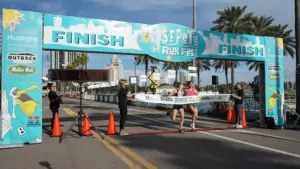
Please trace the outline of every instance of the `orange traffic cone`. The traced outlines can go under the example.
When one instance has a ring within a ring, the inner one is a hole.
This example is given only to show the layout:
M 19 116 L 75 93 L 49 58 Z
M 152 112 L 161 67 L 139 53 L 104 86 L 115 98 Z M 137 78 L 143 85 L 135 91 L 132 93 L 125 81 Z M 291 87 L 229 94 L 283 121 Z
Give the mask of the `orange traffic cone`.
M 232 109 L 233 108 L 229 107 L 227 116 L 227 120 L 230 121 L 231 121 L 232 117 Z
M 113 114 L 114 113 L 110 112 L 109 119 L 108 130 L 107 134 L 110 135 L 115 135 L 116 133 L 116 128 Z
M 81 135 L 84 136 L 92 136 L 93 135 L 91 131 L 89 119 L 88 121 L 88 114 L 89 113 L 85 112 L 84 117 L 82 131 Z
M 229 122 L 236 123 L 236 114 L 234 110 L 230 107 L 228 111 L 228 114 L 227 119 Z
M 53 126 L 52 133 L 51 137 L 58 137 L 62 136 L 61 127 L 60 129 L 60 124 L 58 114 L 56 111 L 54 118 L 54 122 Z
M 247 124 L 246 117 L 245 110 L 243 107 L 242 112 L 242 124 L 243 128 L 247 128 Z

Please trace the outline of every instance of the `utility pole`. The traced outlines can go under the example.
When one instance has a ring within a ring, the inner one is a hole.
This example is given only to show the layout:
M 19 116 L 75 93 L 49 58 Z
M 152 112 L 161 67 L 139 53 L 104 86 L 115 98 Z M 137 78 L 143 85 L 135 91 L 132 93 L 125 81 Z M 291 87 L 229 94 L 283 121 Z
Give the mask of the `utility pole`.
M 134 56 L 135 72 L 134 70 L 134 74 L 136 75 L 134 75 L 136 79 L 135 88 L 135 92 L 134 92 L 136 95 L 137 91 L 137 80 L 138 82 L 137 77 L 136 63 L 136 56 Z
M 294 0 L 295 19 L 295 27 L 296 45 L 296 71 L 297 71 L 297 67 L 300 63 L 300 29 L 300 22 L 299 24 L 300 18 L 300 11 L 299 13 L 300 7 L 300 0 Z M 300 72 L 297 72 L 296 73 L 296 110 L 299 114 L 300 110 Z
M 193 0 L 193 29 L 196 29 L 196 0 Z M 196 64 L 196 60 L 194 57 L 193 61 L 193 65 L 195 68 Z M 191 80 L 194 81 L 194 77 L 192 77 Z

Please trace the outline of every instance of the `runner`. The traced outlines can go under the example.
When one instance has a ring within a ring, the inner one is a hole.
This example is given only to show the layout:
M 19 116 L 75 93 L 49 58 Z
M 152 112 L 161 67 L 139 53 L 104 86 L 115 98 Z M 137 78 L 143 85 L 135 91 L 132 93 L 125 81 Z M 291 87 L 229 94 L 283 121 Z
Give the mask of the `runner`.
M 187 107 L 192 113 L 192 118 L 191 129 L 195 129 L 195 121 L 197 120 L 198 114 L 198 110 L 196 105 L 194 104 L 188 104 Z M 185 91 L 185 95 L 187 96 L 191 96 L 198 95 L 198 91 L 194 88 L 194 85 L 192 81 L 188 81 L 187 85 L 187 89 Z
M 175 105 L 174 104 L 173 109 L 170 114 L 171 120 L 174 121 L 176 120 L 177 115 L 178 111 L 180 115 L 180 126 L 179 131 L 180 133 L 184 132 L 182 131 L 184 120 L 184 110 L 183 105 Z M 183 84 L 181 83 L 177 83 L 177 89 L 170 93 L 169 96 L 182 96 L 184 95 Z
M 178 84 L 179 83 L 175 81 L 173 84 L 173 87 L 177 88 Z M 166 115 L 169 116 L 171 114 L 172 110 L 168 110 L 170 111 L 167 111 Z M 170 93 L 171 92 L 168 92 L 168 96 Z

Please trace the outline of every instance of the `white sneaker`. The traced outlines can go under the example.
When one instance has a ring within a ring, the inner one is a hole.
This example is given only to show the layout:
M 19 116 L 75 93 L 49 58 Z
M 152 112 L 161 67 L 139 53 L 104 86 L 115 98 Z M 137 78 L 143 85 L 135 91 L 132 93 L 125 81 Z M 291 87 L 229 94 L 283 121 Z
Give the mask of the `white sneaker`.
M 238 129 L 242 129 L 244 127 L 241 125 L 236 125 L 237 130 Z
M 195 129 L 195 123 L 191 123 L 191 129 Z

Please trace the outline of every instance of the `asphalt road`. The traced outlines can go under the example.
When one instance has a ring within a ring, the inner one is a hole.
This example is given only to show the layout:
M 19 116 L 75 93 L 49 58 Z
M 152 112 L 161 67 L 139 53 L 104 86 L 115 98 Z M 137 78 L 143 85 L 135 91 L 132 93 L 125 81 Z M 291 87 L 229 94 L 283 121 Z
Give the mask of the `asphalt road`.
M 78 137 L 74 131 L 64 140 L 62 144 L 58 144 L 58 138 L 50 138 L 44 130 L 43 144 L 33 145 L 27 145 L 22 148 L 16 149 L 0 150 L 0 166 L 5 169 L 42 168 L 64 169 L 71 168 L 107 169 L 112 168 L 124 169 L 129 168 L 146 168 L 153 169 L 157 168 L 166 169 L 231 169 L 235 168 L 252 169 L 262 168 L 267 169 L 279 169 L 286 168 L 293 169 L 300 168 L 300 138 L 299 131 L 287 130 L 271 130 L 254 128 L 239 130 L 228 130 L 220 131 L 210 130 L 213 128 L 222 128 L 230 126 L 226 121 L 205 117 L 200 117 L 196 126 L 198 128 L 205 128 L 207 131 L 179 133 L 136 135 L 122 137 L 105 135 L 105 139 L 101 139 L 98 133 L 93 131 L 93 137 Z M 178 122 L 171 122 L 164 112 L 157 110 L 144 108 L 130 107 L 129 114 L 126 125 L 126 130 L 131 133 L 142 132 L 158 132 L 164 130 L 174 130 L 178 128 Z M 89 114 L 89 118 L 103 136 L 107 129 L 109 113 L 113 112 L 117 128 L 118 128 L 119 112 L 117 106 L 113 104 L 90 101 L 83 101 L 84 106 L 83 110 Z M 65 98 L 60 113 L 60 120 L 63 130 L 65 132 L 76 116 L 76 113 L 79 109 L 79 101 L 74 99 L 69 99 Z M 50 124 L 49 113 L 46 100 L 44 104 L 45 109 L 43 122 L 45 127 Z M 186 115 L 186 119 L 185 126 L 188 126 L 190 121 L 190 115 Z
M 226 168 L 264 168 L 268 169 L 285 168 L 300 168 L 300 138 L 299 131 L 285 130 L 272 130 L 251 128 L 246 130 L 218 131 L 191 132 L 182 134 L 177 133 L 165 134 L 139 135 L 122 137 L 116 136 L 111 136 L 122 144 L 146 159 L 148 163 L 152 164 L 158 168 L 182 169 L 183 168 L 189 169 Z M 126 130 L 129 132 L 150 132 L 164 130 L 173 130 L 178 128 L 178 122 L 171 122 L 163 111 L 151 109 L 134 107 L 130 107 Z M 97 128 L 105 132 L 107 128 L 109 113 L 113 111 L 117 127 L 118 125 L 119 113 L 117 105 L 90 101 L 84 101 L 84 111 L 88 112 L 91 119 Z M 231 125 L 224 121 L 206 117 L 200 117 L 197 126 L 199 128 L 206 128 L 227 127 Z M 79 109 L 78 100 L 69 99 L 64 106 L 69 108 L 76 113 Z M 189 126 L 190 116 L 186 115 L 186 126 Z

